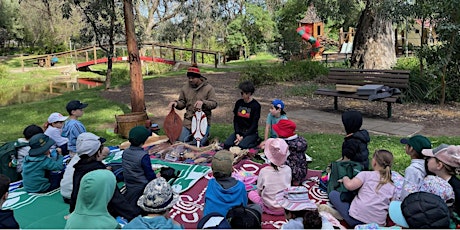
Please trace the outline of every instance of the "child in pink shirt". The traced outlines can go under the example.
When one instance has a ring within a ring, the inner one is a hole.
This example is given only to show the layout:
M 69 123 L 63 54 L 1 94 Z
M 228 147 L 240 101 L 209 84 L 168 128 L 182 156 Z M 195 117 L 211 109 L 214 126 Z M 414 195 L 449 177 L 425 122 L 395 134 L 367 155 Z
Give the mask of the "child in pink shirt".
M 270 163 L 270 165 L 265 167 L 260 170 L 257 185 L 257 189 L 248 193 L 248 198 L 253 202 L 262 206 L 265 213 L 273 215 L 284 215 L 284 208 L 278 204 L 275 198 L 277 193 L 291 186 L 291 168 L 285 164 L 287 158 L 289 154 L 288 145 L 283 139 L 277 138 L 269 138 L 266 142 L 264 152 Z
M 354 198 L 350 204 L 341 200 L 339 191 L 332 191 L 329 195 L 330 201 L 341 215 L 350 227 L 353 228 L 359 224 L 377 223 L 380 226 L 385 226 L 389 207 L 390 201 L 393 196 L 395 188 L 391 180 L 391 168 L 393 161 L 393 154 L 386 150 L 376 150 L 372 159 L 372 165 L 373 171 L 362 171 L 353 178 L 351 179 L 346 176 L 339 180 L 349 191 L 358 190 L 358 194 Z

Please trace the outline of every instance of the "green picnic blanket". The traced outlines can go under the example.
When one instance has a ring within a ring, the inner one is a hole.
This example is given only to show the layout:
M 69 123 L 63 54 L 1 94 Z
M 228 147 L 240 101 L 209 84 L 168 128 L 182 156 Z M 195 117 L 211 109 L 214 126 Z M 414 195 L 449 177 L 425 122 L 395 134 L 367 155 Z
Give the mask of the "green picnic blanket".
M 59 189 L 57 189 L 47 193 L 39 194 L 27 193 L 21 187 L 9 193 L 9 196 L 3 205 L 3 209 L 13 209 L 15 213 L 15 217 L 19 224 L 21 229 L 60 229 L 64 228 L 66 221 L 63 217 L 68 214 L 69 205 L 64 202 Z M 210 167 L 206 166 L 184 164 L 167 162 L 157 159 L 152 159 L 151 161 L 154 167 L 163 167 L 168 166 L 180 171 L 179 177 L 174 182 L 173 187 L 175 191 L 182 193 L 190 188 L 200 179 L 211 171 Z M 104 161 L 104 163 L 117 162 L 121 162 L 121 156 L 119 152 Z

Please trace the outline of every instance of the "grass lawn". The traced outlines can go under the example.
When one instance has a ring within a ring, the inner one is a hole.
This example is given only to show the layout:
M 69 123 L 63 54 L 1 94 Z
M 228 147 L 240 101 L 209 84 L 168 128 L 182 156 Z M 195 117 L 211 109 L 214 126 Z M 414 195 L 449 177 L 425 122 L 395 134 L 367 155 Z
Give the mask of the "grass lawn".
M 102 87 L 95 88 L 65 93 L 63 95 L 39 101 L 0 107 L 0 144 L 22 137 L 22 132 L 25 127 L 31 124 L 43 125 L 51 112 L 59 112 L 66 115 L 65 106 L 69 100 L 78 99 L 89 104 L 81 121 L 86 127 L 88 131 L 93 132 L 97 135 L 103 136 L 108 139 L 107 145 L 118 145 L 126 140 L 111 132 L 115 125 L 115 115 L 122 114 L 130 112 L 128 106 L 126 105 L 104 99 L 99 96 Z M 341 155 L 341 147 L 343 139 L 343 135 L 329 134 L 307 133 L 300 133 L 308 142 L 309 146 L 307 152 L 313 159 L 313 162 L 309 164 L 309 168 L 314 169 L 323 169 L 332 161 L 338 159 Z M 410 160 L 404 151 L 404 146 L 399 143 L 400 137 L 395 137 L 371 135 L 371 142 L 369 146 L 370 156 L 377 149 L 387 149 L 393 153 L 395 157 L 394 170 L 403 173 L 405 168 L 409 165 Z M 211 131 L 211 139 L 217 137 L 222 143 L 233 129 L 231 124 L 213 124 Z M 12 87 L 17 88 L 23 83 L 39 80 L 46 77 L 38 78 L 36 75 L 51 76 L 55 73 L 49 73 L 33 72 L 34 75 L 22 74 L 14 75 L 18 82 Z M 460 144 L 460 137 L 432 137 L 431 140 L 434 147 L 441 143 L 456 144 Z M 186 70 L 182 70 L 177 72 L 170 72 L 166 74 L 156 75 L 162 77 L 166 77 L 171 75 L 184 74 Z M 120 69 L 127 69 L 125 64 L 116 64 L 113 70 Z M 213 68 L 201 68 L 202 72 L 208 73 L 217 70 Z M 103 65 L 100 65 L 95 68 L 104 69 Z M 0 80 L 3 89 L 5 87 L 4 83 Z M 147 75 L 146 79 L 153 77 Z M 305 89 L 299 89 L 299 91 L 305 91 Z M 218 71 L 226 70 L 228 69 L 220 69 Z M 260 132 L 263 133 L 262 126 Z

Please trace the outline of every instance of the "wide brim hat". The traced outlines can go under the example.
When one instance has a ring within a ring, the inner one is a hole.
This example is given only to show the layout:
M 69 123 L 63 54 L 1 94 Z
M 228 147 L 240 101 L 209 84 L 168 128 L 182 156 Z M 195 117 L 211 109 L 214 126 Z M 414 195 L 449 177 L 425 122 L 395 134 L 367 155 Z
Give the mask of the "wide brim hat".
M 292 186 L 281 191 L 276 194 L 275 197 L 276 202 L 285 209 L 290 211 L 311 210 L 316 210 L 317 208 L 316 204 L 311 200 L 309 199 L 308 195 L 308 191 L 306 187 L 302 186 Z
M 138 199 L 137 204 L 140 208 L 147 212 L 152 213 L 160 213 L 165 211 L 173 207 L 177 203 L 179 196 L 171 187 L 165 179 L 160 177 L 153 180 L 147 184 L 145 188 L 142 196 Z
M 29 155 L 32 156 L 38 156 L 45 153 L 48 150 L 55 144 L 54 140 L 48 136 L 42 133 L 41 133 L 34 135 L 29 141 L 29 145 L 31 148 L 29 151 Z
M 277 166 L 282 166 L 286 162 L 288 155 L 289 157 L 289 152 L 287 143 L 282 139 L 278 138 L 269 138 L 266 142 L 264 150 L 264 152 L 266 156 L 270 162 Z

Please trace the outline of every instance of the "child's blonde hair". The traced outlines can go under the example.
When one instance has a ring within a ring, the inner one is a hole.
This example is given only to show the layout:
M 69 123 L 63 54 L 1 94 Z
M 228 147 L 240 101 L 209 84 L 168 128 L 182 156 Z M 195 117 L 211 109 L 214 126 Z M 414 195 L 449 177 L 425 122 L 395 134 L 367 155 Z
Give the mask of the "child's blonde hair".
M 391 177 L 391 168 L 393 161 L 393 155 L 390 151 L 381 149 L 380 150 L 376 150 L 373 157 L 378 165 L 382 167 L 382 168 L 383 169 L 379 170 L 380 176 L 380 181 L 376 188 L 377 192 L 384 184 L 389 183 L 393 183 Z

